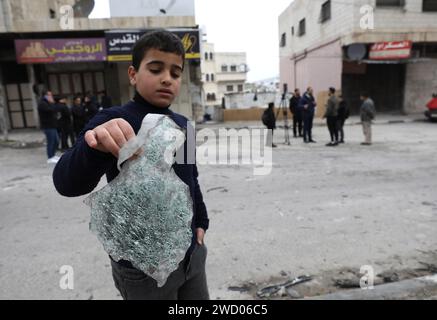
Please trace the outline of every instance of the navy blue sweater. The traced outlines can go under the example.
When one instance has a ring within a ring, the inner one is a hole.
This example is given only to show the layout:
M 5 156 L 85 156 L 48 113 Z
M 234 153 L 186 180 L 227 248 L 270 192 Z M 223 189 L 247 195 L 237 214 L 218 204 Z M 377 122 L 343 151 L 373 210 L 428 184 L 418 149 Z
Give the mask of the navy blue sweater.
M 55 167 L 53 174 L 53 179 L 56 190 L 63 196 L 72 197 L 80 196 L 92 192 L 99 182 L 102 176 L 106 174 L 108 183 L 114 179 L 119 173 L 117 166 L 117 159 L 112 154 L 106 153 L 90 148 L 84 139 L 85 132 L 113 119 L 122 118 L 130 124 L 137 135 L 141 127 L 144 117 L 149 113 L 169 115 L 176 124 L 182 128 L 187 128 L 188 120 L 183 116 L 173 112 L 168 108 L 158 108 L 148 103 L 137 94 L 133 100 L 121 107 L 115 107 L 103 110 L 96 115 L 85 127 L 78 139 L 74 147 L 63 155 Z M 179 164 L 175 163 L 173 167 L 176 174 L 181 180 L 189 186 L 194 208 L 192 223 L 193 235 L 193 241 L 191 246 L 187 253 L 187 257 L 192 252 L 196 239 L 195 228 L 202 228 L 206 231 L 209 226 L 209 221 L 206 208 L 198 182 L 198 173 L 196 164 Z M 188 150 L 187 141 L 184 146 L 185 150 L 185 158 L 187 158 Z M 121 264 L 131 267 L 130 263 L 122 260 Z

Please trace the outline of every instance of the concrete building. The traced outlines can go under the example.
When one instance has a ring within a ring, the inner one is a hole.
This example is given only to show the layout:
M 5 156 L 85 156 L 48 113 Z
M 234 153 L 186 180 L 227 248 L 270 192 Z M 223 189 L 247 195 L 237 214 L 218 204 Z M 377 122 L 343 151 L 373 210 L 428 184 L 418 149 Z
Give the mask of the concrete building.
M 239 93 L 244 93 L 248 70 L 246 53 L 215 52 L 214 45 L 205 41 L 202 45 L 202 68 L 203 98 L 206 112 L 212 115 L 215 113 L 215 109 L 222 107 L 223 100 L 226 96 Z
M 310 1 L 296 0 L 279 16 L 280 62 L 280 72 L 281 84 L 287 84 L 290 91 L 297 87 L 302 90 L 311 85 L 315 90 L 316 96 L 322 97 L 331 85 L 340 89 L 354 111 L 358 110 L 360 104 L 359 97 L 360 91 L 367 90 L 375 100 L 377 109 L 382 112 L 394 112 L 409 113 L 422 112 L 426 103 L 437 86 L 437 0 L 346 0 L 338 1 L 316 0 Z
M 180 96 L 171 109 L 197 121 L 203 114 L 200 93 L 200 38 L 194 15 L 194 0 L 182 0 L 177 3 L 187 5 L 183 16 L 168 8 L 165 14 L 159 10 L 154 14 L 150 11 L 137 11 L 136 16 L 126 17 L 121 14 L 105 19 L 87 19 L 94 6 L 93 0 L 0 0 L 0 84 L 3 88 L 6 118 L 10 129 L 33 127 L 38 126 L 39 122 L 36 110 L 38 94 L 42 87 L 47 87 L 56 94 L 64 94 L 71 98 L 78 93 L 83 94 L 89 91 L 93 93 L 106 90 L 116 106 L 125 103 L 132 98 L 134 89 L 129 84 L 127 72 L 131 59 L 131 49 L 136 40 L 148 30 L 163 28 L 173 31 L 181 37 L 187 52 Z M 132 0 L 122 2 L 126 9 L 143 5 L 151 8 L 158 2 L 153 0 Z

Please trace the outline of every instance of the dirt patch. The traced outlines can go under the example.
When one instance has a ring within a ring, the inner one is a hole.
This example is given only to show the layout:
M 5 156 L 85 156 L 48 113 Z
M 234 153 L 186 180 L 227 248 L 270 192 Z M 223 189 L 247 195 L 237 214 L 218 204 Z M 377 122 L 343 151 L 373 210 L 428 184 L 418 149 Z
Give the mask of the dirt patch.
M 280 275 L 276 277 L 272 277 L 265 281 L 258 283 L 251 281 L 235 286 L 229 286 L 227 290 L 234 291 L 244 292 L 252 296 L 257 300 L 288 300 L 308 298 L 334 293 L 342 290 L 355 289 L 360 288 L 360 282 L 364 275 L 357 270 L 345 267 L 334 270 L 328 270 L 313 276 L 302 276 L 295 278 L 290 277 L 286 272 L 282 271 Z M 437 252 L 426 252 L 427 256 L 426 261 L 418 261 L 420 267 L 414 268 L 392 268 L 376 274 L 373 283 L 374 286 L 432 275 L 437 273 Z M 286 285 L 302 277 L 312 278 L 311 280 L 293 285 Z M 422 298 L 426 298 L 425 293 Z

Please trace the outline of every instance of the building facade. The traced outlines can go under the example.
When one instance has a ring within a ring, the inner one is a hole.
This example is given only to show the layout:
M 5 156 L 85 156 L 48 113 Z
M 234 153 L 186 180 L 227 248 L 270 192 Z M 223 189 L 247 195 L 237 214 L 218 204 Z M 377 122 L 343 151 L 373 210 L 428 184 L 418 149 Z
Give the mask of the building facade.
M 436 91 L 437 83 L 437 0 L 344 0 L 340 1 L 320 0 L 309 1 L 295 0 L 279 17 L 280 63 L 280 72 L 281 84 L 287 84 L 290 91 L 297 87 L 304 91 L 309 85 L 313 87 L 317 96 L 324 96 L 329 87 L 333 86 L 341 90 L 344 97 L 349 103 L 353 111 L 358 111 L 360 103 L 359 96 L 361 91 L 367 91 L 375 100 L 378 110 L 382 112 L 409 113 L 422 112 L 432 93 Z
M 4 95 L 6 119 L 10 129 L 37 127 L 39 123 L 37 108 L 38 94 L 44 86 L 57 94 L 67 95 L 71 101 L 76 94 L 95 93 L 104 90 L 110 95 L 115 106 L 123 104 L 133 98 L 134 88 L 129 84 L 127 70 L 131 62 L 131 50 L 136 40 L 147 31 L 164 27 L 180 36 L 187 52 L 186 59 L 186 67 L 183 74 L 180 95 L 171 108 L 193 120 L 200 120 L 203 114 L 200 93 L 201 89 L 200 68 L 200 37 L 195 21 L 194 12 L 188 16 L 164 14 L 160 12 L 155 15 L 144 16 L 140 14 L 133 17 L 118 16 L 106 19 L 87 19 L 94 6 L 94 1 L 76 0 L 42 0 L 38 1 L 16 0 L 2 0 L 0 7 L 0 82 Z M 156 1 L 134 0 L 127 2 L 126 6 L 136 6 L 156 3 Z M 183 0 L 178 2 L 194 8 L 194 0 Z M 71 5 L 71 13 L 66 5 Z
M 226 100 L 226 96 L 238 93 L 244 93 L 248 70 L 246 53 L 216 52 L 213 44 L 205 42 L 202 45 L 202 71 L 203 93 L 203 98 L 206 112 L 210 114 L 214 114 L 214 108 L 221 108 Z

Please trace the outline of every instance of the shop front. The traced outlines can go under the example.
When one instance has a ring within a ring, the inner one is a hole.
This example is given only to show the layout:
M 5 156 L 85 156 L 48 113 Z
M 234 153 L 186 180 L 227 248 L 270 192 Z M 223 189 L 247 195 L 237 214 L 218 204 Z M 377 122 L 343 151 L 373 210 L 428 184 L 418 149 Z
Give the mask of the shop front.
M 68 97 L 70 105 L 75 95 L 83 96 L 88 93 L 95 95 L 105 90 L 116 106 L 127 102 L 132 98 L 134 90 L 130 85 L 128 80 L 127 71 L 132 59 L 132 48 L 135 43 L 147 30 L 118 30 L 102 32 L 105 37 L 44 39 L 21 39 L 13 41 L 16 61 L 2 64 L 2 75 L 6 100 L 6 108 L 9 122 L 11 129 L 28 128 L 36 127 L 38 122 L 37 100 L 43 88 L 47 88 L 52 91 L 54 95 L 64 95 Z M 173 110 L 181 113 L 195 120 L 203 115 L 200 102 L 196 103 L 200 90 L 195 90 L 198 85 L 200 89 L 200 40 L 199 29 L 177 29 L 171 30 L 181 38 L 186 51 L 186 66 L 182 82 L 181 94 L 173 106 Z
M 408 41 L 384 42 L 369 44 L 354 44 L 344 48 L 344 55 L 342 77 L 342 90 L 344 98 L 349 102 L 352 113 L 358 113 L 361 103 L 359 96 L 362 91 L 367 91 L 375 102 L 378 112 L 400 114 L 423 113 L 426 108 L 426 103 L 436 90 L 437 86 L 437 43 L 415 43 Z

